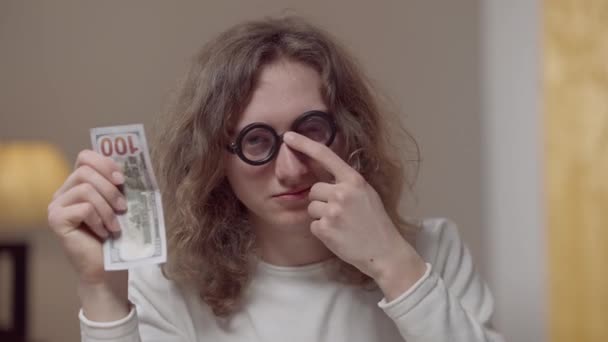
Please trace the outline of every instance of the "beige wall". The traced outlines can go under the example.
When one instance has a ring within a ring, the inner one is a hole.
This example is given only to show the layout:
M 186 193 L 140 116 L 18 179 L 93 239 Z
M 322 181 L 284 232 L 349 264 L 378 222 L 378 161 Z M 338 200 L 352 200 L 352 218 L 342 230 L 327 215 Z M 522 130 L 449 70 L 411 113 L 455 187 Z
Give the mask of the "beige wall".
M 418 201 L 416 212 L 423 215 L 448 216 L 460 224 L 464 236 L 478 262 L 482 264 L 481 189 L 479 5 L 477 0 L 453 1 L 387 1 L 376 3 L 360 1 L 216 1 L 37 1 L 2 0 L 0 6 L 0 139 L 45 139 L 59 144 L 72 160 L 78 151 L 89 146 L 89 127 L 139 122 L 150 125 L 166 100 L 168 91 L 186 69 L 188 59 L 207 39 L 232 24 L 242 20 L 287 12 L 303 15 L 324 26 L 344 41 L 361 61 L 371 76 L 404 114 L 404 120 L 420 143 L 424 160 L 418 182 Z M 32 337 L 51 342 L 76 340 L 78 335 L 76 315 L 78 304 L 74 289 L 75 279 L 51 234 L 42 230 L 27 235 L 33 247 L 31 285 Z

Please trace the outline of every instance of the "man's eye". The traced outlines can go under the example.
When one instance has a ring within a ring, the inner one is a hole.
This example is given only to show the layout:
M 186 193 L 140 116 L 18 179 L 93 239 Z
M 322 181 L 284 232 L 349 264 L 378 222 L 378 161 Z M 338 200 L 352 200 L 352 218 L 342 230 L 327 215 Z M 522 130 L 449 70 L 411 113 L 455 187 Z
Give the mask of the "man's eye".
M 246 138 L 245 143 L 248 145 L 254 145 L 267 144 L 270 142 L 268 138 L 269 137 L 261 136 L 252 136 Z
M 328 139 L 329 129 L 323 125 L 315 124 L 308 124 L 298 130 L 300 134 L 304 135 L 311 139 L 319 142 L 323 142 Z

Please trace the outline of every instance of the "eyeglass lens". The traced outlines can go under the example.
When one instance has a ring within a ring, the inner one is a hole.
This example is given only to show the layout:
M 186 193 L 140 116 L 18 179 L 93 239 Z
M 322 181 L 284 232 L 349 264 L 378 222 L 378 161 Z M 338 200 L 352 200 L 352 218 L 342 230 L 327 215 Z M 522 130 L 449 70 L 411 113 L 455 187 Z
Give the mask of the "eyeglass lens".
M 259 126 L 248 131 L 240 141 L 240 148 L 245 158 L 251 161 L 259 161 L 263 160 L 272 154 L 279 144 L 281 139 L 273 129 L 268 126 Z M 304 118 L 295 125 L 292 130 L 309 138 L 320 143 L 327 144 L 332 137 L 332 127 L 330 122 L 324 117 L 316 115 L 311 115 Z

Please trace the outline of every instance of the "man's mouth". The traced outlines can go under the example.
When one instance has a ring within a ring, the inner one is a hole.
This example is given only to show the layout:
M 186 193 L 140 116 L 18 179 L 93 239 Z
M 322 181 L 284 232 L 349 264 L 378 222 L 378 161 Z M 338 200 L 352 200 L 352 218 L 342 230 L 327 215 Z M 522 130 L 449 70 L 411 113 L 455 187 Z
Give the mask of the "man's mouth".
M 308 187 L 292 190 L 287 191 L 273 196 L 274 197 L 291 197 L 289 196 L 298 197 L 304 195 L 308 193 L 311 187 L 309 185 Z

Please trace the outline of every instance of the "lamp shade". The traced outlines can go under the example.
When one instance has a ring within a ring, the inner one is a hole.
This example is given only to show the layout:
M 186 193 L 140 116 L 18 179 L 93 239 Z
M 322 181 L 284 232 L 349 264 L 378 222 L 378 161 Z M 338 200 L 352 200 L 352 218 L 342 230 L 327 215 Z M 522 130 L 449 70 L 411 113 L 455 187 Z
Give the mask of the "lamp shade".
M 0 143 L 0 231 L 12 231 L 46 226 L 47 216 L 47 208 L 55 191 L 60 187 L 69 173 L 69 166 L 62 153 L 54 145 L 44 142 L 11 142 L 7 143 Z

